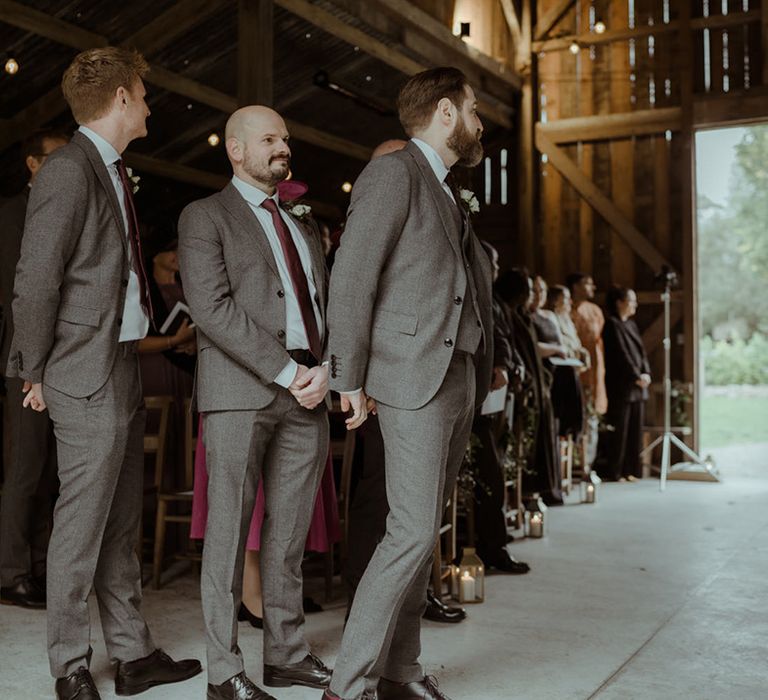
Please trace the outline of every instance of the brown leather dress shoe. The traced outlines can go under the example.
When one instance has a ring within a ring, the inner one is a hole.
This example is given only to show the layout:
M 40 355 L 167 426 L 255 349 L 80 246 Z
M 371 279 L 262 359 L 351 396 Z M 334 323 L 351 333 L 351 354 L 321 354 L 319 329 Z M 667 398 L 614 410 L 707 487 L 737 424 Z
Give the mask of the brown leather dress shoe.
M 436 679 L 432 676 L 425 676 L 424 680 L 407 683 L 397 683 L 381 677 L 378 687 L 378 696 L 379 700 L 450 700 L 447 695 L 440 691 Z
M 122 662 L 118 661 L 115 679 L 115 691 L 117 695 L 128 696 L 137 694 L 159 685 L 180 682 L 198 675 L 202 670 L 200 662 L 195 659 L 175 661 L 161 650 L 157 649 L 151 654 L 144 658 L 128 662 Z
M 81 665 L 75 672 L 65 677 L 58 678 L 55 683 L 56 700 L 101 700 L 101 697 L 96 687 L 93 679 L 88 669 Z
M 312 688 L 321 689 L 327 688 L 330 683 L 332 672 L 318 657 L 310 653 L 300 662 L 287 665 L 264 665 L 264 685 L 271 687 L 288 687 L 294 685 L 300 685 Z
M 273 696 L 260 689 L 246 676 L 243 671 L 220 685 L 207 684 L 207 700 L 277 700 Z
M 46 596 L 44 588 L 41 587 L 35 578 L 30 575 L 17 578 L 12 586 L 0 588 L 0 603 L 7 605 L 15 605 L 28 608 L 37 609 L 46 609 Z

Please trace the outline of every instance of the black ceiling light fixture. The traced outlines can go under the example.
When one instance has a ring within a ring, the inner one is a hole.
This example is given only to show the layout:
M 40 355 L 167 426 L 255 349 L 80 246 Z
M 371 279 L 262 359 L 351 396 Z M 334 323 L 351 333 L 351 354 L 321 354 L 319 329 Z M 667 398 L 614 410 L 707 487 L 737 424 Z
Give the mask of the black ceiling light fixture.
M 348 99 L 365 108 L 375 112 L 382 116 L 394 116 L 394 111 L 369 97 L 362 95 L 351 88 L 340 84 L 330 78 L 329 74 L 324 70 L 318 70 L 313 77 L 313 82 L 315 86 L 329 91 Z

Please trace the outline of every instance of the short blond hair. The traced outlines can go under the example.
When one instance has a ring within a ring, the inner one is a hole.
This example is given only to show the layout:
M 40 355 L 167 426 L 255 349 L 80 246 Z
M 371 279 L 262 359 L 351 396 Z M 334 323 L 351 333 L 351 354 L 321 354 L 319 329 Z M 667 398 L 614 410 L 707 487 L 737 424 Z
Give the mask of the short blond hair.
M 132 92 L 137 80 L 145 76 L 149 69 L 147 62 L 137 50 L 118 47 L 103 47 L 84 51 L 78 54 L 64 73 L 62 81 L 62 91 L 76 121 L 80 124 L 88 123 L 105 115 L 110 107 L 116 91 L 120 86 Z

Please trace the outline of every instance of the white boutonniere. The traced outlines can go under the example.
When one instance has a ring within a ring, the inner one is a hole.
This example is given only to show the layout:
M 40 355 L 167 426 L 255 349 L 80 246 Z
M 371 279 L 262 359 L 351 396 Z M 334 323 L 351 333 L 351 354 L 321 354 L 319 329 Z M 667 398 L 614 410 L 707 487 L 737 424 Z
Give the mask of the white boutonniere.
M 312 210 L 309 205 L 297 203 L 288 203 L 286 206 L 287 211 L 292 215 L 301 221 L 304 221 L 311 216 Z
M 479 206 L 479 202 L 473 191 L 462 188 L 459 191 L 462 205 L 466 209 L 468 213 L 473 214 L 478 213 L 480 208 Z
M 137 175 L 134 176 L 133 173 L 132 168 L 128 167 L 126 169 L 129 178 L 133 184 L 132 189 L 133 194 L 137 193 L 139 189 L 139 185 L 138 184 L 141 178 Z

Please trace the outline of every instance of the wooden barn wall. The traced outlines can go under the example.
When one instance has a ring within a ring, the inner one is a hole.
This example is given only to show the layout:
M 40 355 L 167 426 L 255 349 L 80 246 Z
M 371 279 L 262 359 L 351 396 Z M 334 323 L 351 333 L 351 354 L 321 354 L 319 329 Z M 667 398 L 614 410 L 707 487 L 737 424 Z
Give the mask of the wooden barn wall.
M 567 50 L 549 51 L 534 56 L 539 76 L 534 91 L 539 122 L 681 106 L 680 37 L 677 31 L 662 31 L 655 35 L 582 47 L 576 56 Z M 570 158 L 671 263 L 678 272 L 695 269 L 690 260 L 684 260 L 684 250 L 695 250 L 695 232 L 685 241 L 686 190 L 681 179 L 691 131 L 670 130 L 664 133 L 560 145 Z M 642 330 L 658 324 L 662 309 L 654 279 L 655 273 L 581 196 L 545 157 L 536 152 L 539 183 L 535 211 L 534 250 L 519 253 L 519 259 L 534 260 L 534 266 L 551 284 L 561 283 L 569 272 L 580 270 L 592 273 L 602 293 L 614 282 L 635 288 L 642 296 L 638 319 Z M 766 60 L 761 49 L 761 0 L 729 0 L 724 14 L 721 0 L 689 0 L 691 22 L 725 14 L 737 16 L 732 25 L 715 29 L 693 28 L 692 82 L 694 100 L 738 96 L 763 90 Z M 601 18 L 611 30 L 679 22 L 681 5 L 677 0 L 578 0 L 549 33 L 549 38 L 590 33 L 595 18 Z M 673 378 L 692 382 L 695 372 L 690 363 L 690 347 L 695 347 L 695 325 L 680 320 L 673 330 Z M 655 377 L 662 378 L 661 338 L 654 334 L 652 353 Z M 556 0 L 538 0 L 536 13 L 539 18 L 560 2 Z M 675 312 L 682 312 L 684 292 L 674 295 Z M 660 404 L 651 407 L 650 421 L 661 419 Z M 684 290 L 694 288 L 689 280 Z

